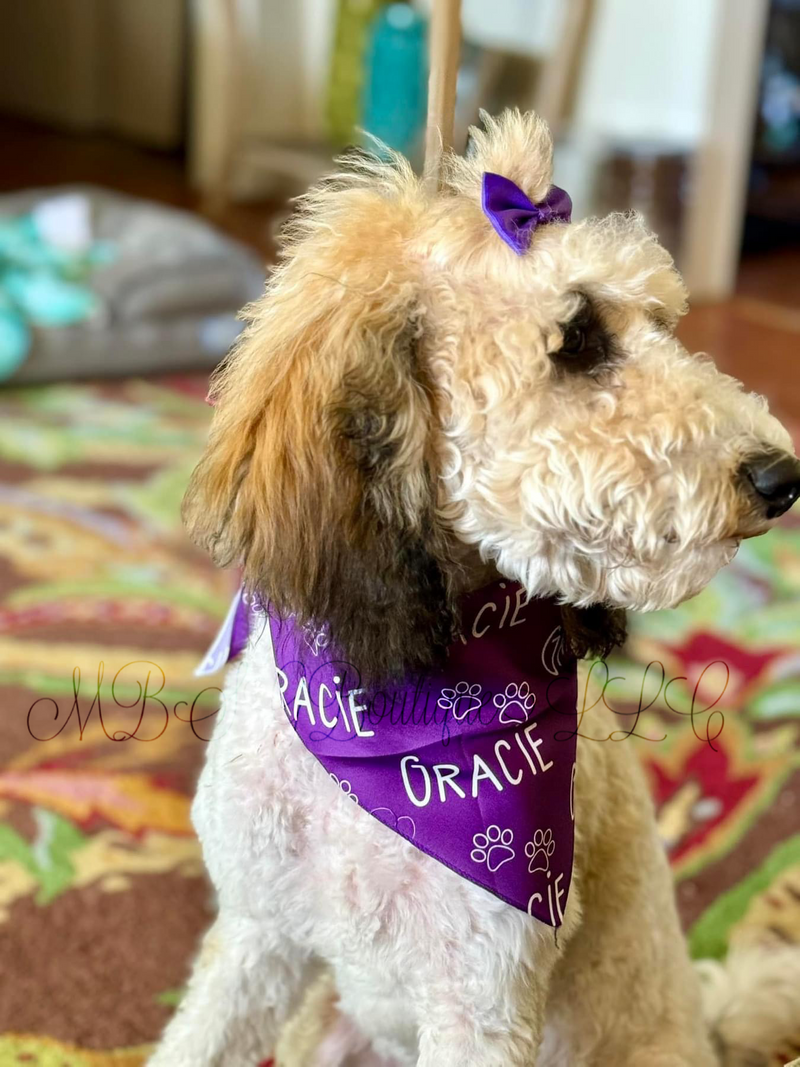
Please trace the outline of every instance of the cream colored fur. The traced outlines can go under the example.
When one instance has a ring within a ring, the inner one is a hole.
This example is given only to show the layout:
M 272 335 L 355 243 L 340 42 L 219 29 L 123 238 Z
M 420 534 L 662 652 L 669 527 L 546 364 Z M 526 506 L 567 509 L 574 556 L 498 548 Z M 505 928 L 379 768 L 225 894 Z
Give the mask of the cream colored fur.
M 209 451 L 195 483 L 189 521 L 203 540 L 270 554 L 282 501 L 268 498 L 279 434 L 295 435 L 298 472 L 333 461 L 314 452 L 324 398 L 361 361 L 380 362 L 380 340 L 411 315 L 417 326 L 431 395 L 412 396 L 401 381 L 391 385 L 404 404 L 398 424 L 397 470 L 409 472 L 401 499 L 412 517 L 427 486 L 414 463 L 425 450 L 438 478 L 438 519 L 453 536 L 536 595 L 554 595 L 575 606 L 596 603 L 642 610 L 668 607 L 697 592 L 735 552 L 739 539 L 767 529 L 736 475 L 745 456 L 765 447 L 790 449 L 789 436 L 757 397 L 682 348 L 672 331 L 686 298 L 670 258 L 635 215 L 541 227 L 526 255 L 518 257 L 499 239 L 480 209 L 480 180 L 486 169 L 504 174 L 539 201 L 551 183 L 551 142 L 545 126 L 534 117 L 511 113 L 475 132 L 471 156 L 451 159 L 446 195 L 430 198 L 404 162 L 364 164 L 312 193 L 280 267 L 222 379 Z M 273 1051 L 281 1028 L 323 963 L 334 972 L 341 1010 L 375 1054 L 407 1067 L 707 1067 L 717 1062 L 702 1018 L 700 990 L 677 923 L 670 874 L 632 742 L 579 742 L 575 878 L 559 935 L 423 854 L 348 800 L 297 738 L 284 713 L 268 637 L 261 634 L 231 671 L 192 813 L 220 906 L 180 1007 L 149 1067 L 251 1067 Z M 616 341 L 619 357 L 598 376 L 558 374 L 551 359 L 581 292 L 591 293 Z M 592 712 L 591 735 L 604 737 L 615 728 Z M 320 546 L 289 545 L 300 561 Z M 355 342 L 367 328 L 373 345 Z M 227 532 L 213 533 L 219 514 Z

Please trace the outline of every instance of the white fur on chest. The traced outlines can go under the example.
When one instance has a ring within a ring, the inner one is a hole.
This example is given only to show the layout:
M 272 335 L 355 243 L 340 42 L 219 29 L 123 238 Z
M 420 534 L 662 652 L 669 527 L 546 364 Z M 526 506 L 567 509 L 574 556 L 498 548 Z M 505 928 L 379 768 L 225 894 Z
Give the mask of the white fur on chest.
M 380 1021 L 381 1032 L 413 1025 L 416 1001 L 427 996 L 425 974 L 440 964 L 442 926 L 455 937 L 475 944 L 476 966 L 501 963 L 498 933 L 516 947 L 526 938 L 553 937 L 553 933 L 413 847 L 347 797 L 295 734 L 283 708 L 268 636 L 251 644 L 240 663 L 230 669 L 217 722 L 192 811 L 211 877 L 220 890 L 220 904 L 271 922 L 310 954 L 333 965 L 342 997 L 367 1033 Z M 385 1015 L 397 1013 L 391 1026 Z M 475 937 L 484 931 L 486 944 Z

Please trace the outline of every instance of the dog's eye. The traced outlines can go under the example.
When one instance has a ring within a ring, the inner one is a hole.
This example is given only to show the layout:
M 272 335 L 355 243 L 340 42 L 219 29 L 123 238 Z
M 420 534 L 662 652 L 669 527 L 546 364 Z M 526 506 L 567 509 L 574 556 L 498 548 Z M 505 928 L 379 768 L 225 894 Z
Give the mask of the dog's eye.
M 558 367 L 568 372 L 592 374 L 607 365 L 614 353 L 613 341 L 590 299 L 584 296 L 576 313 L 568 322 L 560 324 L 561 338 L 561 347 L 556 351 L 550 353 L 550 357 Z
M 575 323 L 570 323 L 565 326 L 562 332 L 562 346 L 558 355 L 567 356 L 579 355 L 585 350 L 586 344 L 586 332 L 582 327 Z

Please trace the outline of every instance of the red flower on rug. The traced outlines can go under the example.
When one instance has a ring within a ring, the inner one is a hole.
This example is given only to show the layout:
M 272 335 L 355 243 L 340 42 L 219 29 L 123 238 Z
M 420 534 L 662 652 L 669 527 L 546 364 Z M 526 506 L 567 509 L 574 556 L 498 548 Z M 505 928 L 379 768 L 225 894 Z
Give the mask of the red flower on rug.
M 642 753 L 657 806 L 661 834 L 669 850 L 673 869 L 677 877 L 685 877 L 731 848 L 761 811 L 767 808 L 781 788 L 791 769 L 785 754 L 787 738 L 781 729 L 754 736 L 728 712 L 719 734 L 711 741 L 703 740 L 702 728 L 697 734 L 688 723 L 673 744 L 653 746 Z

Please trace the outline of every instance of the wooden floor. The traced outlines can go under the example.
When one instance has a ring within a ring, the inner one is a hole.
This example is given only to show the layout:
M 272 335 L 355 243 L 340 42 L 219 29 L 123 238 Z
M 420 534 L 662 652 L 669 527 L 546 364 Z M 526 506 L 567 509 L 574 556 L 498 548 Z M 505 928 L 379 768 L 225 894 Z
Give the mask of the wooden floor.
M 740 379 L 750 389 L 766 395 L 775 414 L 795 424 L 800 424 L 800 311 L 774 295 L 752 297 L 745 276 L 759 278 L 773 269 L 768 259 L 758 264 L 746 264 L 740 274 L 740 287 L 734 297 L 723 304 L 694 306 L 679 328 L 681 339 L 690 350 L 710 353 L 720 368 Z M 791 269 L 796 280 L 800 273 L 800 251 L 794 251 Z
M 712 353 L 720 367 L 740 378 L 750 388 L 766 394 L 778 416 L 800 423 L 800 251 L 800 247 L 748 257 L 741 265 L 736 295 L 726 303 L 694 307 L 681 325 L 680 334 L 689 349 Z M 184 161 L 180 156 L 148 151 L 111 138 L 59 134 L 29 123 L 0 117 L 0 191 L 76 182 L 90 182 L 186 208 L 203 211 L 200 199 L 186 182 Z M 270 229 L 278 207 L 273 203 L 229 206 L 216 220 L 225 230 L 259 250 L 268 260 L 274 252 Z

